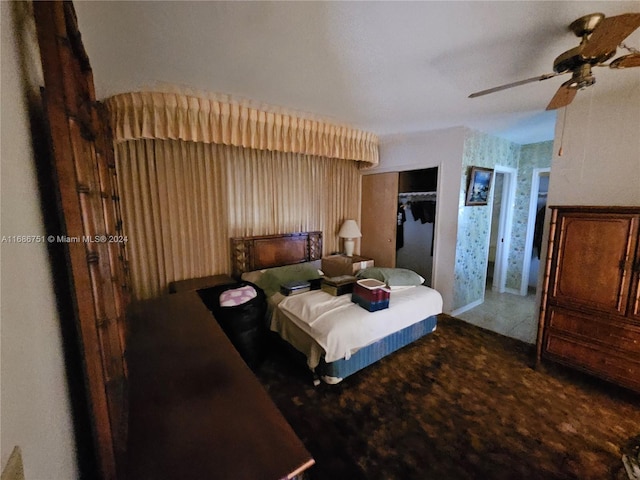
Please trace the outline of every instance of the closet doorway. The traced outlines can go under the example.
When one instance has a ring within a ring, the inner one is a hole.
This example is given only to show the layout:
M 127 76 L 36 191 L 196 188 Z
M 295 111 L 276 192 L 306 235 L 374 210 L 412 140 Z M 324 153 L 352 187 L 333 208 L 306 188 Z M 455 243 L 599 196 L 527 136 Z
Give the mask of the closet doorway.
M 413 270 L 425 279 L 424 285 L 432 287 L 433 279 L 433 264 L 436 212 L 438 167 L 399 172 L 396 242 L 396 267 Z

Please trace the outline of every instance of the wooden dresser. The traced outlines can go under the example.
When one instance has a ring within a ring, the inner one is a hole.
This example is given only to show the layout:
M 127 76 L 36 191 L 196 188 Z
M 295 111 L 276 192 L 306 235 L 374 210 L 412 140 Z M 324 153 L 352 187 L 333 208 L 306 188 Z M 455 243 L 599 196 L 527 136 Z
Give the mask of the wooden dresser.
M 130 326 L 127 351 L 129 370 L 129 430 L 123 478 L 128 480 L 191 479 L 277 480 L 299 478 L 315 461 L 247 366 L 195 291 L 188 291 L 188 283 L 178 283 L 175 289 L 185 291 L 131 304 L 128 311 Z M 194 285 L 205 280 L 210 285 L 232 281 L 229 277 L 220 276 L 192 281 Z
M 548 252 L 546 262 L 537 346 L 537 363 L 543 358 L 574 367 L 640 393 L 640 207 L 552 207 Z

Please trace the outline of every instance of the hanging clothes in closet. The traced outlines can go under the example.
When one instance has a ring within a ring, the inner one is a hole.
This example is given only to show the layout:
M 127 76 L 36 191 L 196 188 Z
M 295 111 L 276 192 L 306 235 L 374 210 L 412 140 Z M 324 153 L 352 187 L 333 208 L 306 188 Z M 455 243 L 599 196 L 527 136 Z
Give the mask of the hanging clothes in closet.
M 398 223 L 400 226 L 400 211 L 402 206 L 402 211 L 409 209 L 415 221 L 420 221 L 421 224 L 431 223 L 435 226 L 436 206 L 436 192 L 408 192 L 399 194 Z M 432 228 L 431 233 L 430 255 L 433 256 L 433 248 L 435 228 Z M 403 246 L 405 238 L 404 231 L 402 231 L 402 243 L 399 248 L 397 245 L 397 250 Z M 406 213 L 404 218 L 406 222 Z
M 436 203 L 433 201 L 411 201 L 411 211 L 415 221 L 420 220 L 422 224 L 435 222 L 435 211 Z
M 396 250 L 398 250 L 404 246 L 404 224 L 406 221 L 406 217 L 405 208 L 403 204 L 399 202 L 397 212 L 397 219 L 396 242 Z
M 537 258 L 540 259 L 542 244 L 543 234 L 543 230 L 545 217 L 546 205 L 540 208 L 537 212 L 535 222 L 533 243 L 533 247 L 537 253 Z

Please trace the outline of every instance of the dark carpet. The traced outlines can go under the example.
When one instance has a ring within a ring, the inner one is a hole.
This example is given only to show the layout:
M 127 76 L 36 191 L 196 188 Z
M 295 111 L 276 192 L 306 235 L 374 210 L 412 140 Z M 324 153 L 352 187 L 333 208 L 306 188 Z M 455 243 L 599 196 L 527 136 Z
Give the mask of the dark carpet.
M 546 363 L 542 369 L 534 370 L 534 347 L 443 315 L 439 319 L 437 331 L 333 386 L 322 384 L 314 388 L 309 372 L 280 349 L 274 349 L 257 372 L 259 378 L 316 461 L 308 476 L 311 480 L 378 479 L 626 479 L 620 453 L 640 432 L 640 396 L 572 370 Z

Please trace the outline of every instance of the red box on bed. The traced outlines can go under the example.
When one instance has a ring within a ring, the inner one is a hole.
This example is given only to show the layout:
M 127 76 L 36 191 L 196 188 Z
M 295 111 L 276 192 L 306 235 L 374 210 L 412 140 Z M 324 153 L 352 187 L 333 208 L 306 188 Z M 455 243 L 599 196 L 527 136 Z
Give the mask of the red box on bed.
M 368 279 L 364 280 L 359 280 L 354 286 L 352 296 L 352 301 L 358 304 L 363 308 L 371 312 L 381 310 L 389 307 L 390 290 L 386 288 L 385 284 L 375 280 Z

